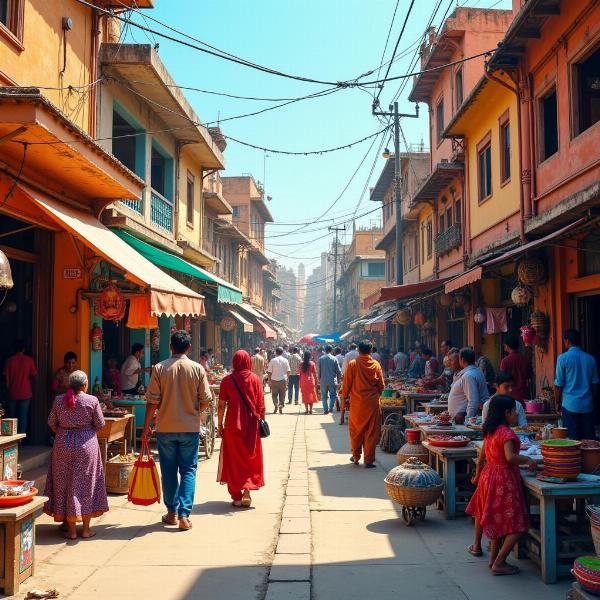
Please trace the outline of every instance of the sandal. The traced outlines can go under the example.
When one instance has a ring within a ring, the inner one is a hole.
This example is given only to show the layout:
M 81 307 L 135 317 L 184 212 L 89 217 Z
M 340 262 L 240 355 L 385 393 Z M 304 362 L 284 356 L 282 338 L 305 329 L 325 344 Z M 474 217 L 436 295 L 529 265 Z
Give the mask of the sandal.
M 81 538 L 85 540 L 90 539 L 96 536 L 98 532 L 91 530 L 88 535 L 81 535 Z
M 233 501 L 231 505 L 237 508 L 242 507 L 242 501 Z
M 500 570 L 494 570 L 492 567 L 492 572 L 494 576 L 503 576 L 516 575 L 520 573 L 521 572 L 519 568 L 515 566 L 509 565 L 508 565 L 506 569 Z
M 473 549 L 473 545 L 471 545 L 467 548 L 467 552 L 471 555 L 475 557 L 481 557 L 484 555 L 483 554 L 482 550 L 475 550 Z
M 170 517 L 169 512 L 161 517 L 162 524 L 163 523 L 167 525 L 177 525 L 177 519 L 175 515 L 171 516 Z
M 241 501 L 241 505 L 246 508 L 251 506 L 252 500 L 249 494 L 243 496 Z
M 350 460 L 354 465 L 359 465 L 359 459 L 353 456 L 352 457 L 351 455 Z
M 184 519 L 179 519 L 179 529 L 183 531 L 186 531 L 192 529 L 193 525 L 191 521 L 187 518 L 185 518 L 185 521 L 187 521 L 187 525 L 183 524 Z

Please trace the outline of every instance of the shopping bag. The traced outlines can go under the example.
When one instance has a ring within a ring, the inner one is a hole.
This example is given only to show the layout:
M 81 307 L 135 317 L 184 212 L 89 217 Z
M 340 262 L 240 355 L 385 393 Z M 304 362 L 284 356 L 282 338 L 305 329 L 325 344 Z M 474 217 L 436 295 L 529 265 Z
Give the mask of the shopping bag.
M 133 504 L 147 506 L 160 501 L 161 495 L 160 481 L 156 465 L 150 454 L 149 440 L 142 440 L 140 453 L 135 462 L 132 471 L 129 476 L 128 483 L 128 501 L 132 502 Z

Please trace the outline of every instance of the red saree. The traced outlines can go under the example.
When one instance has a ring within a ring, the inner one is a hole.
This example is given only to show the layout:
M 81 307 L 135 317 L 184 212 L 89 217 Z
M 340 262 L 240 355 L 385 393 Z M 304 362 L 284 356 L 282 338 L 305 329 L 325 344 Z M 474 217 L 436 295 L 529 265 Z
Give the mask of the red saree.
M 264 477 L 262 447 L 259 429 L 259 417 L 265 410 L 263 390 L 260 378 L 251 372 L 251 359 L 247 352 L 240 350 L 233 356 L 233 373 L 225 377 L 221 383 L 219 399 L 227 403 L 221 447 L 217 480 L 222 484 L 227 484 L 230 491 L 255 490 L 264 486 Z M 245 400 L 241 397 L 236 384 L 245 396 Z

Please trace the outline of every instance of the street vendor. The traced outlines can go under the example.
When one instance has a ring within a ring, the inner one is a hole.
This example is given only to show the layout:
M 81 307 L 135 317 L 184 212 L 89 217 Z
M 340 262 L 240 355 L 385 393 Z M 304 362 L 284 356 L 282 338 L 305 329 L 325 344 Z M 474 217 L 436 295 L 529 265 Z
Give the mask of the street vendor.
M 482 372 L 475 365 L 475 353 L 472 348 L 466 347 L 459 350 L 459 362 L 462 370 L 456 376 L 450 390 L 448 400 L 448 412 L 457 424 L 463 424 L 465 420 L 476 416 L 489 396 L 485 378 Z
M 409 378 L 413 379 L 417 379 L 422 378 L 425 374 L 425 360 L 422 355 L 422 352 L 420 346 L 415 349 L 415 356 L 411 364 L 407 374 Z
M 439 363 L 437 359 L 434 355 L 431 349 L 427 348 L 423 348 L 421 352 L 422 357 L 425 361 L 425 368 L 424 372 L 426 378 L 437 377 L 439 370 Z

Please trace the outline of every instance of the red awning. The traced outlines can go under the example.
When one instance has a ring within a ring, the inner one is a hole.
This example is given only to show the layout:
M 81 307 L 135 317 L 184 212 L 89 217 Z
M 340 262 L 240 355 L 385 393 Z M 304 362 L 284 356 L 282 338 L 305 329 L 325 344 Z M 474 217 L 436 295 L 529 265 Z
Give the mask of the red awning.
M 586 222 L 589 218 L 583 217 L 543 237 L 512 249 L 497 257 L 483 263 L 479 266 L 473 268 L 452 279 L 445 284 L 445 292 L 449 293 L 467 285 L 476 282 L 482 278 L 484 268 L 494 266 L 513 259 L 527 252 L 537 248 L 552 240 L 565 235 Z
M 447 280 L 447 277 L 415 283 L 381 288 L 380 296 L 377 302 L 378 303 L 385 301 L 406 299 L 417 296 L 424 293 L 435 290 L 437 288 L 442 287 Z
M 257 318 L 255 318 L 256 321 L 260 329 L 262 329 L 262 333 L 263 333 L 266 339 L 271 339 L 275 340 L 277 339 L 277 335 L 276 331 L 275 331 L 265 323 Z

